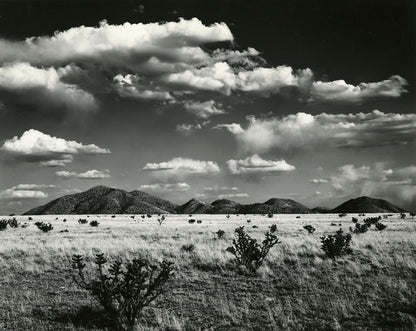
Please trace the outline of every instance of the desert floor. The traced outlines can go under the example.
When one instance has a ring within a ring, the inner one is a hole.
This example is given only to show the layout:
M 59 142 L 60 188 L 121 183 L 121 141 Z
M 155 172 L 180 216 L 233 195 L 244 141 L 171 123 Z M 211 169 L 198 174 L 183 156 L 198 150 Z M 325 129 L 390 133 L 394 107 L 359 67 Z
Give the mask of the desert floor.
M 375 231 L 373 226 L 366 234 L 353 235 L 351 255 L 334 260 L 326 258 L 320 247 L 320 237 L 342 228 L 346 231 L 352 224 L 351 217 L 364 218 L 351 214 L 341 218 L 337 215 L 278 215 L 271 217 L 254 215 L 192 215 L 202 223 L 188 224 L 189 215 L 167 215 L 165 222 L 160 226 L 156 215 L 143 219 L 137 214 L 133 220 L 129 215 L 85 215 L 33 216 L 32 221 L 26 216 L 15 216 L 21 224 L 28 223 L 28 227 L 10 228 L 0 232 L 0 330 L 108 330 L 99 307 L 87 292 L 80 289 L 72 282 L 71 255 L 84 254 L 89 266 L 96 252 L 104 252 L 110 260 L 117 258 L 131 259 L 138 256 L 144 256 L 152 260 L 170 259 L 176 266 L 175 278 L 170 282 L 168 292 L 146 311 L 137 330 L 416 330 L 416 220 L 408 216 L 402 221 L 397 213 L 382 222 L 388 226 L 383 232 Z M 276 224 L 281 243 L 272 248 L 264 264 L 255 275 L 250 275 L 235 266 L 233 255 L 224 250 L 232 243 L 235 228 L 243 224 L 252 236 L 260 239 L 271 224 Z M 51 222 L 55 229 L 48 233 L 42 233 L 33 223 L 37 221 Z M 78 223 L 79 218 L 99 221 L 98 227 Z M 302 227 L 309 223 L 316 228 L 316 233 L 308 234 Z M 219 228 L 226 232 L 225 239 L 216 239 L 214 234 Z M 180 248 L 187 244 L 194 244 L 196 248 L 191 254 Z

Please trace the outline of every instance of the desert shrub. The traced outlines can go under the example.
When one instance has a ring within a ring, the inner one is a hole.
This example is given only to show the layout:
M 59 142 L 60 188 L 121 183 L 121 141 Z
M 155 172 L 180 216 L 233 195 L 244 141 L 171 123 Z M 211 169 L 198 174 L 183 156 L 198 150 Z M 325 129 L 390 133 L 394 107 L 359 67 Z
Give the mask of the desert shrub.
M 86 219 L 78 219 L 78 223 L 81 224 L 87 224 L 88 222 L 88 220 Z
M 196 220 L 194 219 L 189 219 L 188 222 L 190 224 L 192 224 L 196 222 Z
M 355 223 L 355 227 L 354 228 L 350 227 L 350 231 L 355 234 L 361 234 L 367 232 L 370 226 L 368 223 L 361 224 L 359 223 Z
M 405 219 L 406 215 L 405 213 L 401 213 L 400 216 L 401 219 Z
M 124 263 L 120 258 L 111 263 L 108 269 L 106 267 L 108 261 L 103 254 L 97 254 L 95 259 L 96 273 L 96 277 L 88 281 L 84 271 L 86 265 L 81 255 L 73 255 L 72 260 L 72 266 L 76 273 L 73 278 L 76 284 L 80 287 L 88 291 L 103 307 L 106 316 L 114 325 L 116 330 L 134 330 L 136 325 L 137 321 L 141 316 L 143 309 L 147 307 L 165 291 L 167 282 L 173 276 L 173 263 L 165 261 L 158 264 L 153 264 L 144 259 L 135 259 Z
M 312 234 L 313 233 L 314 233 L 316 229 L 311 225 L 305 225 L 303 228 L 308 231 L 308 233 Z
M 342 217 L 343 217 L 347 216 L 347 213 L 341 213 L 337 216 Z
M 98 227 L 99 223 L 97 220 L 93 220 L 91 221 L 90 221 L 89 225 L 93 227 Z
M 3 219 L 1 220 L 0 221 L 0 231 L 6 230 L 8 223 L 8 221 L 4 219 Z
M 358 219 L 354 217 L 352 217 L 352 221 L 353 223 L 357 223 L 358 221 Z
M 257 225 L 253 225 L 252 228 L 255 229 L 259 227 Z
M 151 214 L 147 214 L 147 217 L 150 218 L 153 216 Z
M 387 227 L 388 226 L 380 222 L 379 222 L 375 224 L 375 229 L 379 231 L 382 231 L 386 229 Z
M 115 218 L 117 216 L 113 215 L 112 214 L 111 218 Z
M 52 230 L 53 230 L 53 228 L 52 224 L 48 223 L 40 222 L 36 222 L 35 224 L 39 230 L 40 230 L 46 233 Z
M 277 225 L 276 224 L 272 224 L 269 228 L 271 233 L 273 233 L 277 231 Z
M 272 218 L 273 218 L 273 213 L 269 213 L 268 212 L 267 217 Z
M 67 219 L 63 219 L 63 222 L 67 222 Z
M 188 253 L 192 253 L 195 249 L 197 247 L 193 244 L 184 244 L 183 246 L 182 244 L 181 250 Z
M 34 219 L 32 217 L 28 217 L 29 222 L 30 221 Z
M 414 211 L 412 212 L 409 213 L 409 214 L 412 218 L 416 216 L 416 212 Z
M 337 226 L 337 224 L 332 222 L 331 222 L 330 226 Z
M 26 228 L 30 225 L 27 223 L 25 223 L 21 225 L 21 228 Z
M 197 220 L 197 224 L 201 224 L 202 222 L 202 220 Z
M 351 254 L 352 250 L 350 247 L 352 236 L 350 233 L 346 234 L 343 233 L 342 228 L 333 235 L 326 235 L 321 237 L 321 248 L 325 253 L 327 257 L 334 258 L 348 254 Z
M 229 219 L 230 217 L 229 213 L 227 216 L 226 214 L 226 218 Z
M 141 218 L 144 219 L 145 219 L 145 215 L 141 215 Z
M 19 226 L 19 224 L 16 218 L 12 218 L 14 219 L 9 219 L 8 221 L 8 225 L 12 228 L 18 228 Z
M 251 219 L 247 219 L 247 222 L 248 224 L 251 223 Z
M 370 217 L 363 220 L 365 224 L 367 224 L 369 226 L 376 224 L 381 220 L 381 216 L 377 216 L 379 217 Z
M 240 227 L 235 229 L 235 237 L 233 240 L 233 246 L 228 247 L 226 250 L 235 256 L 237 263 L 244 266 L 251 272 L 255 272 L 262 264 L 267 255 L 272 247 L 281 242 L 279 240 L 270 230 L 265 233 L 265 238 L 262 242 L 262 244 L 259 244 L 258 241 L 245 232 L 244 225 Z
M 224 238 L 225 234 L 225 231 L 224 231 L 220 229 L 216 232 L 215 231 L 216 238 L 219 239 L 220 239 Z
M 134 219 L 136 217 L 133 215 L 129 217 L 132 219 Z
M 163 214 L 162 217 L 158 218 L 157 220 L 160 226 L 161 225 L 162 225 L 166 219 L 166 218 Z
M 297 219 L 300 219 L 302 217 L 300 216 L 296 216 Z

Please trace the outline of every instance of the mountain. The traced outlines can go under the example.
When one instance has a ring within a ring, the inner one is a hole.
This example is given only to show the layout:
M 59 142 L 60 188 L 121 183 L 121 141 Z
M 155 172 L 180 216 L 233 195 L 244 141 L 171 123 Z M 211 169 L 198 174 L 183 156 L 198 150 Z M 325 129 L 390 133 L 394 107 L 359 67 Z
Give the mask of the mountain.
M 372 198 L 365 196 L 363 196 L 358 198 L 349 200 L 338 206 L 330 211 L 332 213 L 398 213 L 405 212 L 405 210 L 392 204 L 385 200 Z
M 319 207 L 315 207 L 311 209 L 311 213 L 318 214 L 322 214 L 331 213 L 331 208 L 323 207 L 317 206 Z
M 284 214 L 301 214 L 310 213 L 309 208 L 293 200 L 289 199 L 282 199 L 272 198 L 263 203 L 254 203 L 256 204 L 243 205 L 241 209 L 240 208 L 240 213 L 247 214 L 265 214 L 269 213 Z
M 210 204 L 199 200 L 193 199 L 179 206 L 171 202 L 144 192 L 136 190 L 129 192 L 119 189 L 111 188 L 104 186 L 96 186 L 84 192 L 65 196 L 56 199 L 46 204 L 27 211 L 24 215 L 71 214 L 154 214 L 165 213 L 188 214 L 266 214 L 270 213 L 279 214 L 333 213 L 396 213 L 406 211 L 384 200 L 367 197 L 360 197 L 356 199 L 352 199 L 331 210 L 319 207 L 311 209 L 293 200 L 273 198 L 261 203 L 256 203 L 243 205 L 227 199 L 216 200 Z
M 52 201 L 44 205 L 35 208 L 25 213 L 25 215 L 65 214 L 138 214 L 169 213 L 174 211 L 177 206 L 169 201 L 158 198 L 144 192 L 137 191 L 129 192 L 123 190 L 101 186 L 96 186 L 84 192 L 71 195 L 67 195 Z

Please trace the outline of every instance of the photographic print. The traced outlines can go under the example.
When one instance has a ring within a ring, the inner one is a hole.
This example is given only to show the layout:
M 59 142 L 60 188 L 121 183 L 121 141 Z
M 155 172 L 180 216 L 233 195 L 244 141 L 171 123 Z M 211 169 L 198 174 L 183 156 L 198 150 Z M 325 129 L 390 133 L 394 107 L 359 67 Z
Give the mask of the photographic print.
M 313 331 L 416 330 L 416 3 L 412 0 L 203 0 L 0 0 L 0 330 L 42 331 L 47 330 L 190 331 L 287 330 Z

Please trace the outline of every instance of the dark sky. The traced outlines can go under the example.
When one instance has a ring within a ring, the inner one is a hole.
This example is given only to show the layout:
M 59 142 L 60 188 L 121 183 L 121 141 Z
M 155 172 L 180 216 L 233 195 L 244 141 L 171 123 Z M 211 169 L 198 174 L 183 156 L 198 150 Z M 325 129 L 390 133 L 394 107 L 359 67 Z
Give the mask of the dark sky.
M 364 195 L 383 198 L 406 208 L 416 208 L 415 117 L 415 1 L 172 1 L 0 1 L 0 213 L 20 212 L 61 195 L 101 184 L 130 190 L 140 189 L 181 203 L 194 196 L 210 201 L 221 197 L 242 202 L 261 201 L 271 197 L 289 197 L 312 207 L 318 205 L 333 206 L 348 198 Z

